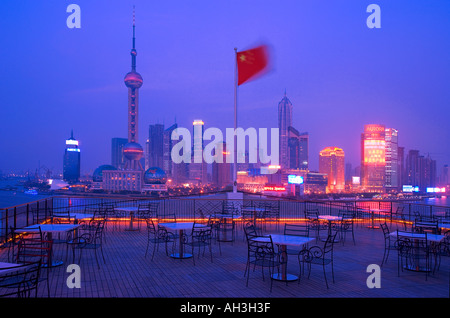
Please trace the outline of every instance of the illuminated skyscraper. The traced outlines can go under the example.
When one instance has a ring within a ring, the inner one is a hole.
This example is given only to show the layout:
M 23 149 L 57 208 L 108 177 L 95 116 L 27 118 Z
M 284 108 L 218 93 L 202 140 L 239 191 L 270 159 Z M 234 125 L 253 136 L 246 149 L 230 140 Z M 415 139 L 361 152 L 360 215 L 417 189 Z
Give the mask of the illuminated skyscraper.
M 278 107 L 278 117 L 279 139 L 279 151 L 280 165 L 282 169 L 289 169 L 290 165 L 289 152 L 289 129 L 292 125 L 292 104 L 287 97 L 285 92 L 283 99 L 279 102 Z
M 66 147 L 63 162 L 63 179 L 69 183 L 75 183 L 79 181 L 80 175 L 80 153 L 79 142 L 73 136 L 73 131 L 72 129 L 70 138 L 66 140 Z
M 163 169 L 164 139 L 164 125 L 161 124 L 149 125 L 149 138 L 147 143 L 148 145 L 148 149 L 146 161 L 146 170 L 150 167 L 158 167 Z
M 361 136 L 361 183 L 363 190 L 370 192 L 384 192 L 386 157 L 386 150 L 385 129 L 385 125 L 372 125 L 364 125 L 364 131 Z
M 204 146 L 203 142 L 204 124 L 205 123 L 201 120 L 198 119 L 193 121 L 193 147 L 192 160 L 189 166 L 189 178 L 193 181 L 199 183 L 205 184 L 208 182 L 207 177 L 207 167 L 206 163 L 203 159 L 203 150 Z
M 386 191 L 395 190 L 399 190 L 399 182 L 398 184 L 399 175 L 398 144 L 398 130 L 391 128 L 386 128 L 385 131 L 386 151 L 385 182 Z
M 327 147 L 320 151 L 319 156 L 319 173 L 328 174 L 328 181 L 327 192 L 341 192 L 345 190 L 345 155 L 344 151 L 340 148 L 334 147 Z

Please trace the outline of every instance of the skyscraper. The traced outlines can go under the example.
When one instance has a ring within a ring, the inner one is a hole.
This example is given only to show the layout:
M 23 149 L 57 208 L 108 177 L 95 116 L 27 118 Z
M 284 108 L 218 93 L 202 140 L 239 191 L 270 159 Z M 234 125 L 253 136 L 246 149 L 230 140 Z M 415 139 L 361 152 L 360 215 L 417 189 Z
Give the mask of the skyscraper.
M 386 151 L 385 154 L 386 158 L 385 175 L 385 185 L 386 191 L 398 190 L 399 188 L 398 178 L 399 173 L 398 152 L 398 130 L 391 128 L 386 128 L 385 131 Z
M 123 153 L 123 149 L 125 145 L 128 141 L 128 139 L 124 138 L 112 138 L 111 153 L 111 165 L 115 167 L 120 170 L 125 168 L 125 158 Z
M 289 129 L 292 125 L 292 104 L 287 97 L 285 92 L 283 99 L 279 102 L 278 107 L 278 117 L 279 139 L 279 151 L 280 165 L 282 169 L 289 169 L 290 162 L 289 155 Z
M 203 159 L 203 150 L 204 146 L 203 142 L 204 124 L 202 120 L 198 119 L 193 121 L 193 140 L 192 149 L 193 149 L 191 162 L 189 165 L 189 178 L 193 181 L 204 184 L 207 183 L 207 168 L 206 163 Z
M 426 156 L 420 155 L 419 150 L 409 150 L 406 159 L 405 166 L 406 178 L 407 184 L 415 187 L 419 187 L 419 191 L 425 192 L 427 187 L 436 187 L 436 161 L 432 159 L 429 155 L 425 157 Z
M 71 132 L 71 137 L 65 141 L 66 147 L 63 160 L 63 179 L 69 183 L 75 183 L 79 181 L 80 175 L 80 153 L 79 142 L 73 136 L 73 129 Z
M 220 187 L 224 187 L 232 184 L 232 166 L 229 158 L 231 153 L 227 150 L 226 143 L 227 142 L 223 142 L 217 146 L 217 153 L 214 154 L 217 156 L 222 156 L 222 162 L 218 162 L 214 161 L 212 165 L 212 173 L 213 177 L 212 178 L 214 183 Z
M 364 126 L 364 131 L 361 136 L 361 184 L 364 190 L 370 192 L 384 192 L 386 158 L 385 154 L 386 150 L 385 129 L 385 125 L 376 125 L 372 124 Z
M 340 148 L 336 147 L 327 147 L 320 151 L 319 156 L 319 173 L 328 174 L 328 181 L 327 192 L 341 192 L 345 190 L 345 155 L 344 151 Z
M 164 170 L 163 168 L 164 162 L 163 156 L 164 154 L 164 125 L 160 124 L 156 124 L 154 125 L 150 125 L 149 128 L 148 151 L 146 160 L 147 164 L 146 163 L 146 168 L 153 167 L 158 167 Z
M 304 170 L 308 170 L 309 168 L 309 136 L 308 132 L 304 132 L 299 134 L 299 169 Z
M 171 152 L 175 141 L 172 140 L 172 134 L 175 129 L 177 129 L 177 125 L 176 123 L 165 130 L 164 129 L 163 136 L 163 164 L 162 168 L 166 173 L 168 177 L 172 177 L 173 175 L 173 170 L 174 172 L 173 166 L 174 164 L 172 160 Z

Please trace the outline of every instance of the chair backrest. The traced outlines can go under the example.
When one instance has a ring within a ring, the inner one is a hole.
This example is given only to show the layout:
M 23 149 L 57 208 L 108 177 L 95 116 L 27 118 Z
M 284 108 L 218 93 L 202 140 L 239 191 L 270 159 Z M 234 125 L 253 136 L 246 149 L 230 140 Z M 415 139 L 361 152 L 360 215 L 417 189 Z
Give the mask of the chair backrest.
M 329 254 L 333 254 L 334 245 L 337 234 L 337 231 L 333 233 L 335 234 L 329 234 L 324 244 L 324 246 L 323 251 L 324 255 Z
M 249 238 L 250 239 L 258 236 L 256 229 L 253 223 L 248 223 L 244 225 L 244 231 L 248 242 Z
M 32 292 L 34 292 L 34 297 L 37 297 L 37 290 L 39 281 L 42 262 L 41 260 L 37 260 L 39 261 L 29 263 L 22 265 L 9 268 L 11 271 L 8 270 L 7 274 L 0 275 L 0 297 L 8 297 L 16 295 L 21 298 L 27 298 L 32 296 Z
M 284 235 L 289 235 L 298 236 L 309 237 L 310 228 L 309 225 L 301 224 L 293 224 L 285 223 L 284 231 Z
M 270 259 L 274 257 L 275 253 L 272 238 L 269 234 L 264 236 L 260 236 L 256 238 L 252 238 L 248 240 L 248 256 L 250 260 L 256 261 L 260 260 L 261 261 Z
M 48 241 L 37 238 L 22 238 L 19 242 L 17 254 L 16 258 L 18 263 L 25 264 L 30 264 L 35 262 L 40 261 L 44 264 L 48 264 L 50 257 L 52 249 L 52 241 Z
M 438 234 L 439 230 L 439 228 L 438 221 L 427 221 L 415 220 L 414 227 L 414 231 L 418 233 L 427 233 Z
M 308 209 L 310 210 L 305 210 L 305 217 L 308 219 L 318 219 L 319 213 L 318 209 Z

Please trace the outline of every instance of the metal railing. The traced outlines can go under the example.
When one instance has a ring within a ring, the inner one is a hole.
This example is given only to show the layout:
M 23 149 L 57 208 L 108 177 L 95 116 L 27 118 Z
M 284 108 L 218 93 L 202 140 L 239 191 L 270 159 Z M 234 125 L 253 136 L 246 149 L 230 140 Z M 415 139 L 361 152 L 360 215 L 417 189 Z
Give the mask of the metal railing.
M 200 216 L 221 212 L 228 201 L 225 194 L 218 194 L 214 196 L 153 198 L 145 197 L 118 197 L 110 196 L 106 197 L 96 196 L 55 196 L 15 206 L 0 209 L 0 243 L 5 242 L 11 230 L 46 221 L 51 215 L 53 211 L 83 212 L 87 209 L 98 208 L 107 205 L 112 205 L 116 207 L 137 206 L 152 202 L 158 202 L 158 215 L 174 214 L 181 219 L 194 219 Z M 240 201 L 236 209 L 239 214 L 242 207 L 258 206 L 269 203 L 277 212 L 280 220 L 289 221 L 303 219 L 306 210 L 315 209 L 321 214 L 337 215 L 342 210 L 353 210 L 362 221 L 367 221 L 375 214 L 375 218 L 381 218 L 392 221 L 399 219 L 400 213 L 403 220 L 412 221 L 420 217 L 437 218 L 450 222 L 450 207 L 421 204 L 416 202 L 375 200 L 369 201 L 356 200 L 328 201 L 290 200 L 279 198 L 263 198 L 244 194 L 244 199 Z

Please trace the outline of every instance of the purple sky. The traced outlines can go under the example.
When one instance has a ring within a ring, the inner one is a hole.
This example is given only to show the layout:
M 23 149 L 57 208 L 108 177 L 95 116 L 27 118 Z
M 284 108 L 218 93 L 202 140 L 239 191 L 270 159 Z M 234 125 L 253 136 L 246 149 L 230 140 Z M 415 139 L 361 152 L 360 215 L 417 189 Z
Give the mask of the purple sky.
M 143 146 L 148 134 L 148 124 L 163 123 L 168 127 L 176 120 L 179 126 L 191 128 L 193 119 L 203 119 L 206 127 L 233 128 L 234 47 L 241 51 L 263 42 L 272 47 L 272 70 L 262 78 L 239 87 L 239 127 L 277 127 L 277 106 L 285 90 L 294 107 L 294 128 L 310 133 L 310 167 L 318 169 L 318 152 L 326 146 L 336 146 L 344 149 L 347 161 L 355 167 L 360 161 L 360 135 L 365 124 L 384 124 L 399 130 L 399 144 L 407 149 L 417 149 L 438 161 L 438 172 L 442 165 L 450 162 L 450 57 L 450 1 L 377 0 L 275 1 L 226 0 L 160 1 L 135 0 L 131 1 L 81 0 L 25 1 L 3 0 L 0 4 L 1 20 L 0 55 L 1 59 L 0 94 L 0 170 L 7 172 L 14 170 L 35 170 L 39 163 L 55 171 L 61 171 L 65 140 L 72 129 L 82 148 L 82 170 L 89 173 L 101 164 L 110 163 L 111 137 L 127 137 L 127 89 L 122 80 L 131 67 L 132 6 L 136 5 L 136 29 L 137 69 L 145 81 L 140 91 L 139 140 Z M 66 25 L 66 8 L 71 2 L 81 6 L 81 29 L 69 29 Z M 372 2 L 381 6 L 381 29 L 368 29 L 366 8 Z

